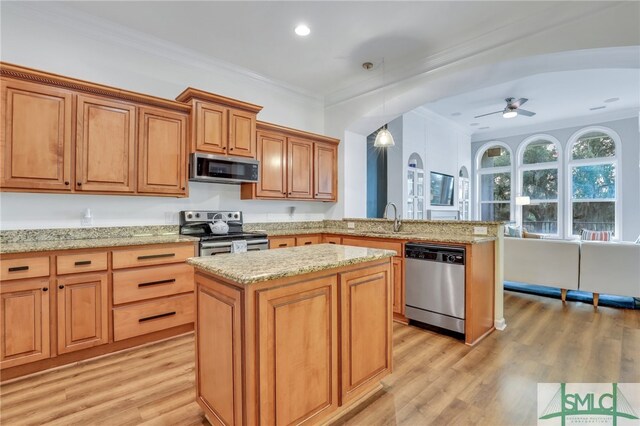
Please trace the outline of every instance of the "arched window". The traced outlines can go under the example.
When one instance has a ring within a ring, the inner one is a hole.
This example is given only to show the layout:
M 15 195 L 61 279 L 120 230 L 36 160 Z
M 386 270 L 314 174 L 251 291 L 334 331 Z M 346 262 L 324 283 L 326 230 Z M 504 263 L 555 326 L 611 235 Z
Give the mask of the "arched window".
M 516 198 L 516 221 L 529 232 L 554 235 L 560 235 L 560 226 L 559 222 L 561 206 L 559 202 L 559 184 L 560 178 L 559 174 L 560 144 L 556 139 L 548 135 L 535 135 L 524 140 L 518 150 L 518 196 L 522 198 Z
M 470 220 L 470 201 L 471 195 L 469 174 L 466 167 L 462 166 L 459 171 L 458 184 L 458 196 L 459 218 L 461 220 Z
M 619 206 L 618 179 L 620 172 L 618 158 L 620 158 L 620 140 L 618 135 L 610 129 L 598 127 L 591 127 L 578 132 L 570 138 L 567 150 L 568 170 L 568 222 L 567 237 L 580 235 L 582 229 L 601 231 L 612 231 L 615 235 L 620 236 Z
M 512 170 L 511 151 L 508 146 L 500 142 L 492 142 L 483 146 L 478 152 L 476 159 L 476 189 L 477 211 L 476 215 L 480 220 L 495 221 L 511 221 Z

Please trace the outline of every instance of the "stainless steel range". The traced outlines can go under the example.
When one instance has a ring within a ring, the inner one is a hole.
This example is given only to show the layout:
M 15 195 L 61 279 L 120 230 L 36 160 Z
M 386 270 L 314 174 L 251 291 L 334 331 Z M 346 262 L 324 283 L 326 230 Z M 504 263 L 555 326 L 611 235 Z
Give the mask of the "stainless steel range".
M 268 249 L 268 243 L 267 234 L 259 232 L 245 232 L 243 229 L 243 216 L 241 211 L 211 211 L 191 210 L 191 211 L 180 211 L 180 234 L 200 238 L 199 250 L 198 256 L 209 256 L 224 253 L 230 253 L 232 250 L 233 241 L 243 240 L 247 242 L 247 251 Z M 220 219 L 227 223 L 229 230 L 227 234 L 221 235 L 215 235 L 212 230 L 212 226 L 215 220 Z

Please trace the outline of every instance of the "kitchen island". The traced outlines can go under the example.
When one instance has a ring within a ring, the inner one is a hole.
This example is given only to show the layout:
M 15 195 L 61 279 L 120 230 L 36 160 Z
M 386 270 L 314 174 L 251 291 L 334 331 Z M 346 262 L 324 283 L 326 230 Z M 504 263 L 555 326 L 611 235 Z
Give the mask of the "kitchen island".
M 213 425 L 321 423 L 337 418 L 380 388 L 380 380 L 392 371 L 392 259 L 395 251 L 337 245 L 321 244 L 308 246 L 188 259 L 196 269 L 195 279 L 197 304 L 196 327 L 196 399 Z

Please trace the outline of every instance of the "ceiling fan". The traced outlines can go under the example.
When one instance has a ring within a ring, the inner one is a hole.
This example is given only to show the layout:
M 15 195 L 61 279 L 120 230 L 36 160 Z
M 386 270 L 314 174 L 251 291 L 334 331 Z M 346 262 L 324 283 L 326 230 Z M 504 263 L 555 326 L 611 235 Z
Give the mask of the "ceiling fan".
M 504 110 L 489 113 L 480 115 L 474 117 L 477 118 L 495 114 L 502 113 L 504 118 L 511 118 L 515 117 L 520 114 L 524 116 L 531 117 L 537 113 L 526 110 L 519 108 L 529 100 L 526 98 L 521 98 L 516 100 L 515 98 L 506 98 L 505 100 L 507 104 Z

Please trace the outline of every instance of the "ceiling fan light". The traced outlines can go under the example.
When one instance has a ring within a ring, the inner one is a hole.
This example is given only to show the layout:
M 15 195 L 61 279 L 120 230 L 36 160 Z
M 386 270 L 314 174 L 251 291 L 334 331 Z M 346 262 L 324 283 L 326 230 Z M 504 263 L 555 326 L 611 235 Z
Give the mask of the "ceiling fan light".
M 517 110 L 514 110 L 508 109 L 503 112 L 503 118 L 513 118 L 517 116 L 518 114 Z
M 385 125 L 377 134 L 374 143 L 374 147 L 382 148 L 386 147 L 390 147 L 395 145 L 394 139 L 391 133 Z

